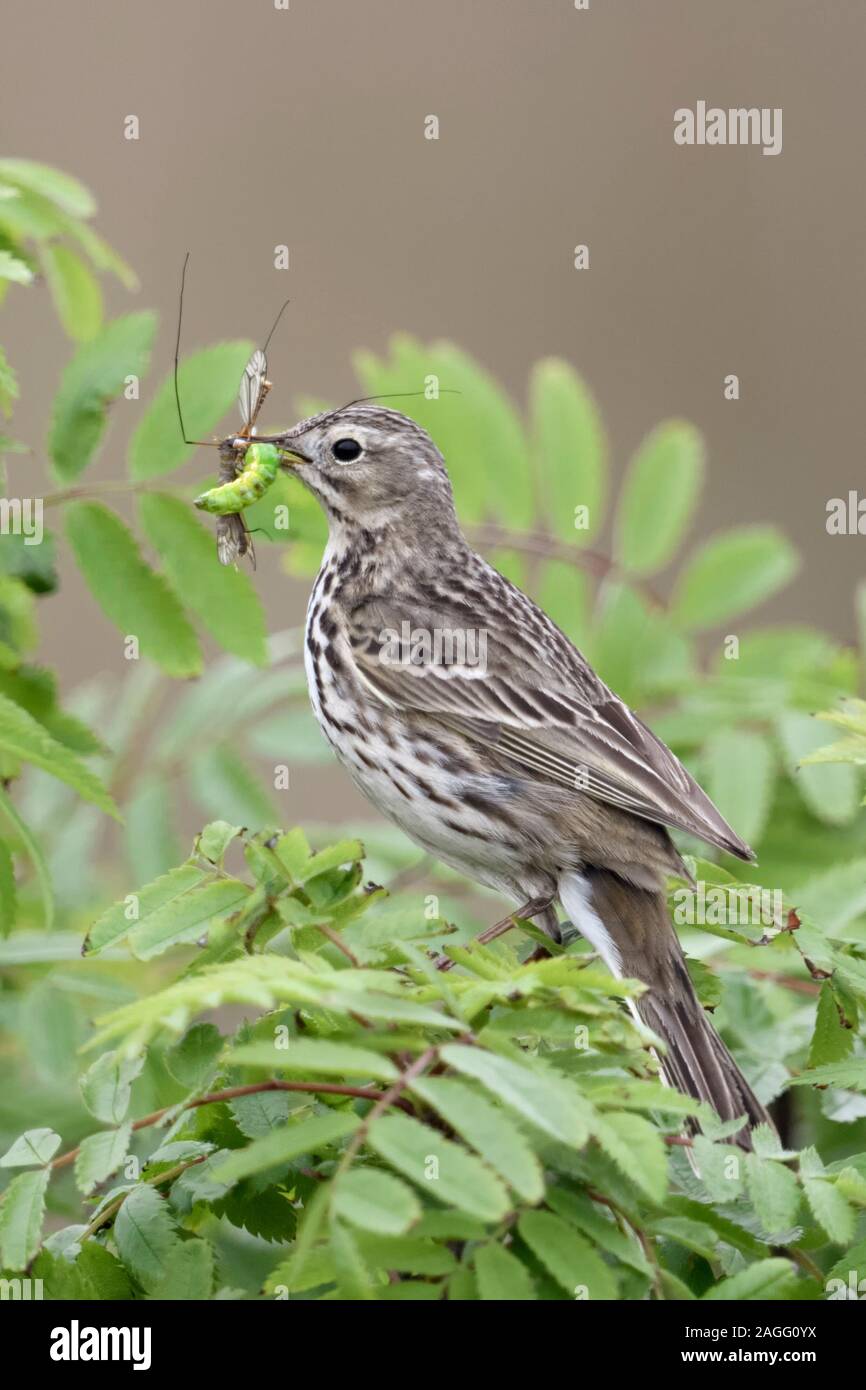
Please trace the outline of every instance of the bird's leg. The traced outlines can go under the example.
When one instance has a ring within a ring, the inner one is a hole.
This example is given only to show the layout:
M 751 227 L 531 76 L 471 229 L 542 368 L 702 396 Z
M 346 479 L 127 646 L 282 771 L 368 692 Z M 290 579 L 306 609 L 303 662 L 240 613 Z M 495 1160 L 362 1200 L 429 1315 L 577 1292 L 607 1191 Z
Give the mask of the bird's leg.
M 475 939 L 480 944 L 486 944 L 507 932 L 515 926 L 518 919 L 532 919 L 552 910 L 553 895 L 540 895 L 529 900 L 509 915 L 480 933 Z M 435 964 L 439 970 L 451 970 L 456 962 L 443 955 L 437 958 Z

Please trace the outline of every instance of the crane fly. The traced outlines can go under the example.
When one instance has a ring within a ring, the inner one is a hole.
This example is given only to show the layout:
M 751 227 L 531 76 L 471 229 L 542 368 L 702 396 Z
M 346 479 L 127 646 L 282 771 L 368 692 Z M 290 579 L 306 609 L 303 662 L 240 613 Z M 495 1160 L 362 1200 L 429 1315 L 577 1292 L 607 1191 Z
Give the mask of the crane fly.
M 187 437 L 181 408 L 178 375 L 183 299 L 186 272 L 189 256 L 187 252 L 182 271 L 174 370 L 175 397 L 182 437 L 186 443 L 219 448 L 219 484 L 193 500 L 196 507 L 216 516 L 217 551 L 220 562 L 229 566 L 247 553 L 255 568 L 255 552 L 242 511 L 264 495 L 277 476 L 280 465 L 280 451 L 275 444 L 255 440 L 256 421 L 272 385 L 267 376 L 267 348 L 288 302 L 283 304 L 262 348 L 253 351 L 244 369 L 238 390 L 238 404 L 241 421 L 240 430 L 220 441 L 191 440 Z

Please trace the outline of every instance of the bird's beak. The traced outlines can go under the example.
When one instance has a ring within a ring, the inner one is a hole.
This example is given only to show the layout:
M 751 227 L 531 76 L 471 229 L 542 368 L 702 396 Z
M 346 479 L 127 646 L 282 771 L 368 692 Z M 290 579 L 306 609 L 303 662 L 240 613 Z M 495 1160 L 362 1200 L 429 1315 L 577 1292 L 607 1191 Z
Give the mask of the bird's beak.
M 289 469 L 294 468 L 301 464 L 311 462 L 307 457 L 295 450 L 280 448 L 280 466 Z

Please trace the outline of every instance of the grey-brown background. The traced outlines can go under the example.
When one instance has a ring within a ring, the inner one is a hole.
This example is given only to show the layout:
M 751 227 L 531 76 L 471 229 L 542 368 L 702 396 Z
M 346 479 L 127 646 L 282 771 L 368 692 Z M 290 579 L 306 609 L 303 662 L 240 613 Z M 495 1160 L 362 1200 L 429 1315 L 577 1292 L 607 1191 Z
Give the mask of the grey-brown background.
M 138 303 L 161 311 L 153 380 L 170 366 L 179 268 L 185 249 L 193 250 L 185 328 L 187 347 L 224 337 L 260 336 L 284 295 L 293 302 L 271 352 L 272 414 L 285 424 L 296 392 L 338 400 L 355 394 L 349 354 L 361 345 L 380 350 L 394 329 L 454 339 L 483 361 L 522 403 L 529 366 L 542 354 L 563 354 L 586 376 L 601 403 L 618 469 L 646 429 L 668 414 L 690 417 L 708 437 L 711 473 L 699 520 L 702 532 L 742 520 L 779 520 L 806 557 L 800 579 L 767 610 L 771 616 L 822 621 L 844 636 L 853 635 L 852 587 L 861 572 L 861 538 L 826 536 L 825 502 L 861 484 L 864 310 L 862 100 L 866 6 L 856 0 L 591 0 L 589 12 L 576 12 L 571 0 L 295 0 L 282 12 L 269 0 L 75 0 L 64 5 L 31 0 L 5 6 L 1 104 L 3 152 L 51 163 L 81 177 L 99 197 L 99 227 L 130 261 L 142 279 Z M 66 352 L 45 293 L 13 289 L 3 312 L 3 335 L 23 382 L 15 432 L 42 445 L 47 410 Z M 42 605 L 46 659 L 56 663 L 66 684 L 119 660 L 119 640 L 66 565 L 63 593 Z M 711 105 L 783 107 L 784 150 L 774 159 L 753 148 L 680 148 L 673 142 L 673 111 L 703 98 Z M 297 618 L 304 597 L 270 559 L 258 572 L 274 624 Z M 123 439 L 139 406 L 122 406 L 98 466 L 102 477 L 121 473 Z M 724 402 L 721 381 L 731 371 L 741 378 L 741 401 Z M 571 256 L 578 241 L 590 245 L 591 270 L 575 273 Z M 438 143 L 423 139 L 423 118 L 434 112 L 442 125 Z M 141 121 L 140 141 L 123 139 L 123 119 L 133 112 Z M 122 287 L 111 286 L 111 312 L 136 306 Z M 290 271 L 272 268 L 276 243 L 291 247 Z

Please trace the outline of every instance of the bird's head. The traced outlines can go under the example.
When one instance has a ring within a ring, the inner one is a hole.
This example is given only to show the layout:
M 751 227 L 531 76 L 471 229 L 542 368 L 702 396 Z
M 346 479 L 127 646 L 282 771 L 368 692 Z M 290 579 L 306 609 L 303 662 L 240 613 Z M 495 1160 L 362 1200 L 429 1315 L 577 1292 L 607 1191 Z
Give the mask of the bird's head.
M 277 440 L 283 455 L 283 466 L 300 480 L 320 501 L 332 524 L 378 531 L 393 526 L 418 530 L 437 521 L 453 524 L 454 512 L 451 489 L 442 456 L 426 431 L 402 413 L 373 404 L 357 403 L 304 420 Z

